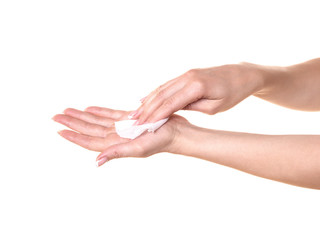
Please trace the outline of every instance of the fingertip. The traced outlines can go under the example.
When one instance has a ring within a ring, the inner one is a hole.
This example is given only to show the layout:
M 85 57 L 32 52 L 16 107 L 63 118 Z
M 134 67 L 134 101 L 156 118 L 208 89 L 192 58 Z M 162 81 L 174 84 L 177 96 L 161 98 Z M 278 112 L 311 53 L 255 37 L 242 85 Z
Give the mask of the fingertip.
M 56 122 L 61 123 L 61 122 L 64 118 L 65 115 L 63 114 L 57 114 L 53 116 L 52 119 L 52 120 Z
M 142 125 L 142 124 L 146 123 L 146 122 L 145 118 L 141 118 L 140 116 L 139 120 L 138 118 L 134 124 L 134 126 Z
M 85 107 L 84 111 L 89 112 L 95 112 L 93 111 L 97 110 L 98 107 L 94 106 L 90 106 L 86 108 Z
M 106 159 L 107 157 L 106 150 L 105 152 L 101 152 L 96 158 L 96 161 L 100 161 Z
M 56 132 L 61 136 L 64 137 L 64 130 L 60 130 Z
M 142 110 L 138 110 L 138 111 L 134 116 L 132 119 L 132 120 L 136 120 L 136 121 L 133 125 L 135 126 L 143 124 L 145 121 L 145 117 L 146 119 L 144 112 L 143 114 Z
M 96 166 L 99 167 L 106 163 L 109 159 L 108 160 L 105 156 L 104 158 L 100 158 L 102 159 L 96 161 Z
M 96 167 L 99 167 L 99 161 L 96 161 L 95 163 Z
M 139 119 L 137 119 L 133 124 L 133 126 L 135 126 L 139 125 Z
M 74 108 L 67 108 L 62 112 L 65 114 L 67 114 L 75 110 Z
M 131 120 L 136 119 L 136 116 L 138 112 L 138 110 L 134 110 L 136 111 L 132 111 L 128 116 L 128 119 L 133 119 Z
M 75 138 L 74 137 L 72 133 L 72 131 L 64 129 L 65 130 L 59 130 L 57 133 L 62 137 L 70 141 L 71 141 Z
M 141 103 L 143 103 L 147 97 L 148 96 L 144 97 L 141 99 L 140 100 Z

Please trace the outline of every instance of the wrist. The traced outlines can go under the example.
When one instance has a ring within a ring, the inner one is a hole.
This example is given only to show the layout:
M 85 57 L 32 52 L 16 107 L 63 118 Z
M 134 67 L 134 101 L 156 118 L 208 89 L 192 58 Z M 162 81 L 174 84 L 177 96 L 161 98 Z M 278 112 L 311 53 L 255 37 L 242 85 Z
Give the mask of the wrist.
M 251 94 L 249 95 L 253 95 L 265 88 L 266 82 L 266 75 L 262 66 L 255 64 L 246 62 L 242 62 L 238 65 L 242 68 L 243 72 L 242 78 L 246 79 L 250 85 L 248 86 L 252 86 L 250 88 Z
M 197 136 L 196 129 L 197 127 L 187 122 L 188 123 L 177 124 L 176 127 L 174 137 L 171 144 L 170 148 L 168 152 L 175 154 L 186 155 L 187 155 L 187 149 L 191 150 L 190 149 L 190 146 L 194 141 Z
M 212 137 L 214 139 L 213 130 L 202 128 L 188 123 L 186 124 L 177 126 L 177 131 L 174 139 L 172 143 L 172 148 L 170 149 L 170 153 L 201 158 L 206 158 L 201 155 L 206 155 L 207 150 L 204 146 L 206 141 L 212 141 Z M 209 148 L 212 150 L 212 147 Z
M 258 96 L 266 95 L 271 92 L 279 85 L 281 85 L 282 80 L 287 79 L 288 77 L 288 69 L 287 67 L 275 66 L 268 66 L 252 64 L 252 68 L 260 82 L 259 86 L 253 94 L 253 95 Z

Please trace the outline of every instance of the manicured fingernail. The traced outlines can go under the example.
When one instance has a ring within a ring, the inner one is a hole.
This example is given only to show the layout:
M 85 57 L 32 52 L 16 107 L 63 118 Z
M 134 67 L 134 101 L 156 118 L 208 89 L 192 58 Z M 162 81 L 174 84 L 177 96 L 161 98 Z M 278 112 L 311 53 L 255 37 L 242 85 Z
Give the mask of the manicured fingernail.
M 107 163 L 107 157 L 102 157 L 98 159 L 97 158 L 96 165 L 98 167 L 99 167 L 105 163 L 106 161 Z
M 137 113 L 139 111 L 135 111 L 131 112 L 128 116 L 128 119 L 132 119 Z
M 144 98 L 140 99 L 140 102 L 143 103 L 146 98 L 145 96 Z
M 100 161 L 96 161 L 96 167 L 100 167 L 103 163 L 101 159 Z
M 106 159 L 106 155 L 101 153 L 101 154 L 97 156 L 96 161 L 98 161 Z

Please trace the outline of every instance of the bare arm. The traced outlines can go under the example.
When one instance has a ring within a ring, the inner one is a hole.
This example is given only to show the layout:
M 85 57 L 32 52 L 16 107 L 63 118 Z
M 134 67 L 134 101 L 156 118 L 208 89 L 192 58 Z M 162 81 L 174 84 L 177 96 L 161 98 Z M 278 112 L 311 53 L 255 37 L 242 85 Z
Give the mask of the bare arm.
M 58 114 L 52 119 L 74 130 L 63 130 L 59 132 L 61 136 L 72 142 L 90 150 L 102 152 L 97 159 L 97 165 L 100 166 L 114 158 L 131 157 L 146 157 L 161 152 L 166 152 L 196 157 L 227 166 L 262 177 L 299 186 L 320 189 L 320 136 L 309 136 L 305 135 L 289 136 L 262 135 L 212 130 L 194 126 L 178 115 L 173 115 L 168 122 L 154 133 L 147 133 L 133 140 L 121 138 L 116 134 L 113 123 L 123 119 L 127 119 L 129 112 L 96 107 L 91 107 L 83 111 L 67 108 L 63 114 Z
M 169 116 L 181 109 L 198 111 L 210 114 L 214 114 L 228 110 L 249 96 L 253 95 L 276 104 L 295 109 L 309 111 L 316 111 L 320 110 L 320 58 L 288 67 L 280 67 L 266 66 L 248 63 L 232 64 L 215 67 L 194 69 L 160 86 L 146 97 L 139 109 L 131 113 L 134 119 L 138 119 L 138 123 L 153 122 Z
M 201 128 L 193 125 L 183 127 L 183 134 L 179 134 L 172 149 L 174 153 L 200 158 L 237 169 L 254 175 L 298 186 L 320 189 L 320 136 L 304 135 L 263 135 L 233 132 L 220 131 Z
M 262 88 L 253 95 L 279 105 L 298 110 L 313 111 L 320 111 L 320 57 L 306 62 L 287 67 L 277 67 L 257 66 L 257 67 L 261 73 L 264 83 Z

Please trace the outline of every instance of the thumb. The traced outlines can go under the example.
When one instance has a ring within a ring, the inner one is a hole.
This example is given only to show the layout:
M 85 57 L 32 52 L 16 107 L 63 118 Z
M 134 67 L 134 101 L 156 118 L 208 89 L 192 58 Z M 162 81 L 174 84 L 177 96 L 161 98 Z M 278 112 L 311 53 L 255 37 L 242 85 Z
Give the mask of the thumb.
M 125 143 L 119 144 L 114 145 L 106 149 L 97 156 L 96 163 L 97 167 L 99 167 L 108 161 L 112 159 L 119 158 L 130 157 L 134 157 L 139 156 L 139 151 L 135 146 L 134 144 L 130 144 L 130 141 L 129 143 Z

